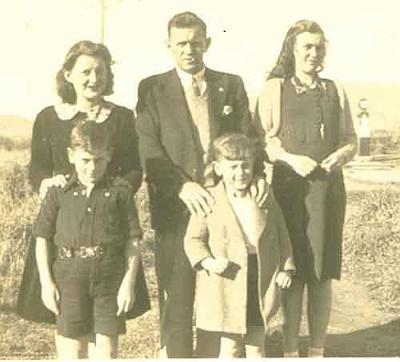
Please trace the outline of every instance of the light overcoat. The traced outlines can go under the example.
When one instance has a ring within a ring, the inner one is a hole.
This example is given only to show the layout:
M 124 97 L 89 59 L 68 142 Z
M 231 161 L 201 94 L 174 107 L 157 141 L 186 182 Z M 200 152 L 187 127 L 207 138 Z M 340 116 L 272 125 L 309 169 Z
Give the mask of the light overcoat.
M 193 267 L 198 270 L 198 276 L 196 288 L 196 327 L 206 330 L 242 334 L 246 333 L 247 274 L 247 253 L 243 231 L 226 195 L 224 184 L 221 182 L 209 190 L 216 200 L 214 210 L 206 217 L 191 216 L 185 239 L 185 250 Z M 283 315 L 281 305 L 281 290 L 274 281 L 280 270 L 295 270 L 292 254 L 292 249 L 287 230 L 279 207 L 271 192 L 266 206 L 263 210 L 264 214 L 262 220 L 261 231 L 257 246 L 259 296 L 253 296 L 259 299 L 261 311 L 267 334 L 283 323 Z M 230 262 L 228 269 L 221 275 L 210 273 L 201 267 L 201 261 L 208 257 L 226 257 Z

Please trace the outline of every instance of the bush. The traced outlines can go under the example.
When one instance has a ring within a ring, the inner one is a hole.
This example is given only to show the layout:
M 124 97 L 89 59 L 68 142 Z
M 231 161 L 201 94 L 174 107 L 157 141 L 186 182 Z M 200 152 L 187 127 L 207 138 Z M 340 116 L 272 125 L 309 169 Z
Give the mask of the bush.
M 0 307 L 12 307 L 15 302 L 23 267 L 27 244 L 30 237 L 31 224 L 36 213 L 38 202 L 37 197 L 33 196 L 27 181 L 27 167 L 15 164 L 12 166 L 3 166 L 0 175 Z
M 400 237 L 400 190 L 384 188 L 378 190 L 351 192 L 347 203 L 351 205 L 345 226 L 344 237 L 344 271 L 352 277 L 367 286 L 372 298 L 378 301 L 380 305 L 387 309 L 393 309 L 400 310 Z

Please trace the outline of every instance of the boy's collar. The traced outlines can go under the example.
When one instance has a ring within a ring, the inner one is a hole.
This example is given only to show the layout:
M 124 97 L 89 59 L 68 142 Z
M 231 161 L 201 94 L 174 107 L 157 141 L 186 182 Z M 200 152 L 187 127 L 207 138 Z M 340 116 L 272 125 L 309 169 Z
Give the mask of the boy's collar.
M 74 171 L 74 172 L 70 178 L 67 182 L 68 183 L 64 186 L 63 191 L 66 192 L 75 186 L 79 187 L 83 189 L 86 188 L 79 180 L 76 171 Z M 111 181 L 109 177 L 105 174 L 99 182 L 97 182 L 94 186 L 94 188 L 103 187 L 107 187 L 111 185 Z

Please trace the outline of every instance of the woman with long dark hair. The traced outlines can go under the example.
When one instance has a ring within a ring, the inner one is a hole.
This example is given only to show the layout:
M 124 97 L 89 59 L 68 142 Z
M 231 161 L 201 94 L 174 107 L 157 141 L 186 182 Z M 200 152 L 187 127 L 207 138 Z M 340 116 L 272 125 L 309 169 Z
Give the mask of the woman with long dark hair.
M 326 51 L 326 39 L 323 30 L 315 21 L 302 20 L 295 23 L 288 31 L 276 64 L 268 76 L 258 102 L 257 115 L 265 132 L 266 151 L 273 168 L 272 184 L 274 192 L 283 212 L 293 246 L 294 255 L 297 271 L 291 287 L 284 294 L 284 307 L 286 318 L 284 333 L 284 348 L 285 356 L 298 356 L 298 338 L 302 312 L 302 301 L 305 284 L 308 292 L 308 306 L 307 310 L 310 336 L 308 356 L 323 356 L 325 339 L 331 308 L 331 279 L 340 279 L 342 233 L 346 201 L 342 170 L 342 166 L 351 160 L 356 151 L 356 139 L 348 101 L 343 89 L 330 80 L 322 78 L 318 74 L 323 70 Z

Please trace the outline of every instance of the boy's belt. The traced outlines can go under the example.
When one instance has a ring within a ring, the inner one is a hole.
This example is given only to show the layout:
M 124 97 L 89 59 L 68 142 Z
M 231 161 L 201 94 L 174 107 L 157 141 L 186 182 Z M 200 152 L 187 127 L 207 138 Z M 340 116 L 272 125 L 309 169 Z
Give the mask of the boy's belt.
M 101 245 L 94 246 L 90 246 L 68 247 L 58 247 L 57 255 L 61 259 L 67 259 L 75 257 L 85 259 L 98 259 L 104 256 L 111 256 L 122 255 L 122 247 L 114 246 L 116 245 L 111 246 Z

